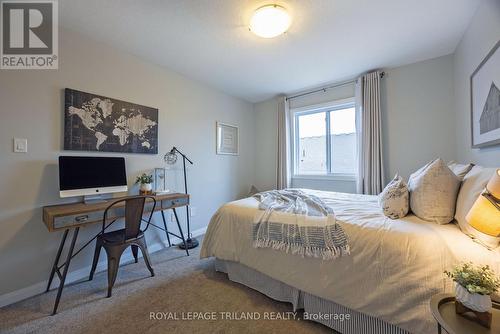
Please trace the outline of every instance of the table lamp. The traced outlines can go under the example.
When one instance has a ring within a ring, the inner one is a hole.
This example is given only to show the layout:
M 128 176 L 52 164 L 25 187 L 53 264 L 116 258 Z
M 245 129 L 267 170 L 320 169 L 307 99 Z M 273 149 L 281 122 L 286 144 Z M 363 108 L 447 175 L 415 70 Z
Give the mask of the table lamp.
M 485 190 L 477 199 L 468 213 L 466 217 L 467 222 L 474 228 L 479 231 L 490 236 L 496 237 L 500 236 L 500 169 L 497 169 L 492 177 L 487 184 Z

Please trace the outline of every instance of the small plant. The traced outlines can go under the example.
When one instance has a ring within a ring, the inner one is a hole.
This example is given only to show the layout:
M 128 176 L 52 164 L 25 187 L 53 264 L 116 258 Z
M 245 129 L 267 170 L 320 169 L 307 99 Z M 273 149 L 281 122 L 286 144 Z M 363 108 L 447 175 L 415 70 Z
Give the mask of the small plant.
M 488 265 L 484 266 L 474 266 L 471 262 L 458 265 L 450 272 L 448 271 L 444 271 L 445 274 L 458 284 L 465 288 L 469 293 L 473 294 L 475 293 L 483 295 L 489 295 L 497 291 L 500 287 L 500 281 Z
M 145 173 L 141 174 L 143 175 L 137 176 L 135 184 L 151 184 L 153 181 L 153 177 L 152 175 L 148 175 Z

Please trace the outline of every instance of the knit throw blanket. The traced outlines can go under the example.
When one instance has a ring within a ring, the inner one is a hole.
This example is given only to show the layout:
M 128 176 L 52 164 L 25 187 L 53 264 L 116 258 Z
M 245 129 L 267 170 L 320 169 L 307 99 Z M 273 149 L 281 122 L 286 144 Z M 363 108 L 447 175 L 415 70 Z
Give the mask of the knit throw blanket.
M 259 193 L 253 196 L 259 201 L 259 212 L 255 219 L 253 227 L 253 247 L 258 248 L 271 248 L 293 254 L 310 257 L 321 258 L 325 260 L 334 259 L 342 255 L 346 255 L 350 253 L 347 236 L 341 226 L 337 224 L 333 210 L 329 207 L 318 197 L 296 189 L 287 189 L 283 190 L 275 190 Z

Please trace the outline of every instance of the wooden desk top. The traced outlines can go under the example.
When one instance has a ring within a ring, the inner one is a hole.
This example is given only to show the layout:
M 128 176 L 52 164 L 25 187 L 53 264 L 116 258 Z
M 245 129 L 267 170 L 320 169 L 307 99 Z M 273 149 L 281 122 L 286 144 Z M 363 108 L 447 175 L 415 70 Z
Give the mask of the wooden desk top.
M 50 232 L 56 231 L 62 229 L 54 227 L 54 220 L 59 217 L 79 215 L 83 215 L 88 213 L 104 211 L 109 205 L 115 201 L 128 197 L 129 196 L 124 196 L 120 197 L 112 198 L 105 201 L 87 204 L 82 202 L 54 205 L 43 207 L 43 221 Z M 177 193 L 165 193 L 167 194 L 153 195 L 157 202 L 155 210 L 156 211 L 169 208 L 173 208 L 186 205 L 189 201 L 189 194 Z M 71 227 L 75 227 L 98 222 L 98 221 L 93 220 L 78 224 L 72 224 Z M 125 205 L 124 202 L 116 205 L 117 208 Z M 144 212 L 148 212 L 146 208 Z M 165 205 L 162 203 L 167 202 Z M 102 221 L 102 215 L 100 221 Z M 183 201 L 178 201 L 183 199 Z

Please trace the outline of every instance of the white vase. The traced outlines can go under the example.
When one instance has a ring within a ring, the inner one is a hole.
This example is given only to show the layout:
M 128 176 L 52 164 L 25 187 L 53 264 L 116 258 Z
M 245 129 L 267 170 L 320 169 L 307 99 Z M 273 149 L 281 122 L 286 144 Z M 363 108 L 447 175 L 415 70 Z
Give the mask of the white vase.
M 152 184 L 150 183 L 146 183 L 148 184 L 141 184 L 140 189 L 140 190 L 144 192 L 148 192 L 152 190 Z
M 472 310 L 479 312 L 488 312 L 492 309 L 492 304 L 490 295 L 483 295 L 476 293 L 471 293 L 465 288 L 459 284 L 456 284 L 455 287 L 456 296 L 456 300 L 460 302 L 465 306 Z

